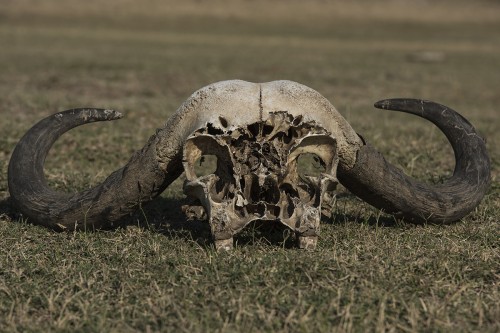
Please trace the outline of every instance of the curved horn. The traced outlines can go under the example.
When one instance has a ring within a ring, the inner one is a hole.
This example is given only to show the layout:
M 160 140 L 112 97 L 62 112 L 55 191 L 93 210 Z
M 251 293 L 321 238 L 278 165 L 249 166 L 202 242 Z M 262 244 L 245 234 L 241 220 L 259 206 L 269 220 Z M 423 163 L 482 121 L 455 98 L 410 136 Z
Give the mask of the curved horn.
M 184 102 L 174 115 L 169 118 L 166 124 L 151 137 L 145 147 L 134 153 L 126 165 L 113 173 L 102 183 L 88 190 L 73 194 L 56 191 L 48 186 L 44 176 L 43 167 L 48 152 L 55 141 L 65 132 L 75 127 L 92 122 L 119 119 L 122 115 L 112 110 L 96 109 L 74 109 L 58 113 L 44 119 L 31 128 L 18 143 L 12 155 L 8 170 L 8 181 L 12 204 L 30 221 L 58 230 L 89 229 L 113 227 L 121 218 L 136 210 L 140 204 L 151 200 L 158 195 L 183 172 L 182 159 L 182 147 L 186 138 L 195 130 L 208 123 L 217 124 L 231 122 L 248 118 L 250 122 L 259 117 L 259 113 L 251 110 L 259 110 L 259 85 L 237 80 L 216 83 L 200 89 Z
M 158 166 L 155 148 L 157 139 L 154 135 L 145 147 L 133 155 L 126 166 L 112 173 L 104 182 L 93 188 L 76 194 L 72 194 L 55 191 L 48 187 L 43 172 L 43 166 L 48 152 L 55 141 L 64 133 L 73 128 L 87 123 L 119 119 L 123 115 L 113 110 L 79 108 L 57 113 L 42 120 L 30 129 L 18 143 L 12 155 L 8 170 L 9 189 L 13 205 L 30 220 L 57 230 L 112 227 L 115 221 L 135 210 L 141 202 L 148 201 L 159 193 L 182 172 L 182 168 L 167 173 Z
M 485 194 L 490 184 L 490 162 L 483 139 L 479 136 L 474 128 L 468 121 L 455 111 L 445 106 L 429 101 L 413 99 L 390 99 L 380 101 L 375 104 L 376 108 L 399 111 L 417 115 L 434 123 L 445 135 L 449 141 L 454 151 L 456 163 L 453 176 L 442 184 L 432 185 L 420 182 L 406 175 L 399 169 L 392 165 L 370 145 L 364 145 L 359 151 L 355 166 L 351 169 L 339 168 L 339 181 L 357 196 L 374 206 L 396 216 L 412 222 L 446 223 L 459 220 L 477 206 Z

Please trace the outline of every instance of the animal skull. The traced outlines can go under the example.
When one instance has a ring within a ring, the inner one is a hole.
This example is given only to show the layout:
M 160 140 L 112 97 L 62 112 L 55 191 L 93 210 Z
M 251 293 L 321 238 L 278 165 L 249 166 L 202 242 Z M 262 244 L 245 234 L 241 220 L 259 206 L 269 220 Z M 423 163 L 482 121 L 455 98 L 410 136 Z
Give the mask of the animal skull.
M 123 217 L 159 194 L 185 170 L 184 193 L 198 199 L 200 206 L 187 207 L 188 215 L 207 216 L 217 248 L 232 248 L 232 236 L 254 220 L 277 220 L 297 232 L 300 248 L 315 248 L 322 208 L 335 197 L 335 188 L 339 181 L 352 192 L 375 207 L 411 222 L 448 223 L 462 218 L 479 204 L 490 184 L 490 163 L 484 142 L 469 122 L 450 108 L 433 102 L 413 99 L 394 99 L 377 102 L 376 108 L 401 111 L 421 116 L 437 125 L 447 137 L 455 151 L 456 165 L 453 176 L 443 184 L 435 186 L 420 182 L 408 176 L 385 160 L 383 156 L 361 138 L 331 104 L 315 90 L 291 81 L 280 81 L 258 84 L 235 80 L 216 83 L 196 91 L 148 142 L 145 147 L 133 155 L 127 165 L 111 174 L 102 184 L 81 193 L 69 194 L 55 191 L 47 186 L 43 173 L 43 163 L 50 148 L 60 135 L 72 128 L 89 122 L 118 119 L 122 115 L 112 110 L 94 109 L 73 109 L 45 118 L 29 130 L 15 148 L 9 166 L 9 188 L 13 205 L 31 221 L 54 229 L 66 230 L 113 227 Z M 304 154 L 314 154 L 324 170 L 315 176 L 300 175 L 297 159 Z M 196 175 L 195 162 L 204 155 L 214 155 L 217 159 L 217 168 L 212 174 Z
M 267 119 L 241 127 L 217 128 L 210 124 L 196 131 L 185 142 L 183 164 L 187 180 L 184 185 L 185 194 L 197 198 L 207 214 L 217 248 L 232 248 L 232 236 L 254 220 L 277 220 L 298 233 L 299 247 L 310 248 L 315 246 L 318 233 L 321 214 L 321 205 L 324 198 L 331 199 L 337 184 L 336 171 L 338 163 L 335 137 L 315 122 L 304 122 L 301 115 L 295 117 L 285 111 L 269 113 Z M 300 155 L 314 153 L 325 170 L 318 176 L 298 175 L 297 164 Z M 214 173 L 198 177 L 195 173 L 195 164 L 202 155 L 214 155 L 217 159 L 217 168 Z

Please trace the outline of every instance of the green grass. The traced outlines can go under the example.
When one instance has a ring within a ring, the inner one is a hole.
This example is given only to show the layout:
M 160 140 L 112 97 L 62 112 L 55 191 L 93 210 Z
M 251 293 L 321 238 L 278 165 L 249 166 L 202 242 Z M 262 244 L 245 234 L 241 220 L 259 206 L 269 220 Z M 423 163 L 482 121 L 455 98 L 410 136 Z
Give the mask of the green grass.
M 397 1 L 358 1 L 347 4 L 334 1 L 199 1 L 168 2 L 149 0 L 140 5 L 128 0 L 66 2 L 21 0 L 0 2 L 0 332 L 71 331 L 301 332 L 316 331 L 457 331 L 495 332 L 500 330 L 500 188 L 499 184 L 500 150 L 499 112 L 500 98 L 500 5 L 494 1 L 442 1 L 437 4 Z M 375 100 L 392 97 L 426 98 L 451 106 L 471 121 L 486 139 L 492 162 L 492 187 L 479 207 L 460 222 L 445 226 L 403 224 L 361 202 L 341 188 L 334 215 L 324 221 L 317 251 L 298 251 L 287 231 L 278 226 L 253 225 L 238 236 L 234 252 L 217 254 L 211 247 L 207 224 L 186 221 L 179 207 L 185 202 L 180 178 L 162 196 L 130 217 L 126 226 L 113 231 L 86 233 L 56 233 L 27 223 L 8 204 L 7 165 L 14 146 L 26 130 L 43 117 L 68 108 L 86 106 L 113 108 L 124 112 L 125 118 L 114 123 L 94 124 L 76 129 L 61 138 L 49 155 L 45 171 L 51 186 L 63 191 L 82 190 L 96 184 L 128 160 L 192 92 L 211 82 L 236 78 L 257 82 L 287 78 L 311 86 L 330 100 L 359 133 L 411 176 L 437 183 L 453 171 L 453 154 L 443 135 L 431 124 L 410 116 L 372 109 Z M 426 51 L 438 52 L 438 60 L 421 58 Z

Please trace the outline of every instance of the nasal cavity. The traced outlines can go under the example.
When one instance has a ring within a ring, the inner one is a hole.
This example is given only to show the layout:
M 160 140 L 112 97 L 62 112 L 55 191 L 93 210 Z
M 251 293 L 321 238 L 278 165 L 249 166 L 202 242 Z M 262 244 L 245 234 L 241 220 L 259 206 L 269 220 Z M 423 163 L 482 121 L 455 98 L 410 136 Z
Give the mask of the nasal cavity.
M 263 201 L 269 204 L 278 204 L 280 196 L 280 192 L 276 181 L 270 176 L 265 178 L 264 182 L 261 187 L 259 183 L 258 177 L 253 174 L 250 194 L 250 198 L 251 202 L 255 203 Z

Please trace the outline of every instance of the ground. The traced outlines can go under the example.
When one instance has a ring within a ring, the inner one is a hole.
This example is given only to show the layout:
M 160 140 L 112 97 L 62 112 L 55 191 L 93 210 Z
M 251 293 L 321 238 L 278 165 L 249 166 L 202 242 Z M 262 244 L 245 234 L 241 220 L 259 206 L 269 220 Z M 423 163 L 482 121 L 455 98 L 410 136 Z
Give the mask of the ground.
M 158 1 L 54 1 L 21 0 L 0 2 L 0 331 L 107 331 L 265 332 L 354 331 L 461 331 L 494 332 L 500 330 L 500 228 L 499 143 L 500 64 L 500 3 L 496 1 L 416 1 L 394 0 L 341 2 L 337 1 Z M 453 154 L 443 135 L 433 125 L 411 116 L 372 108 L 376 100 L 393 97 L 412 97 L 432 100 L 450 106 L 465 116 L 486 139 L 492 162 L 492 186 L 482 203 L 462 221 L 447 226 L 405 224 L 379 212 L 341 188 L 333 216 L 323 222 L 317 251 L 302 251 L 294 248 L 292 235 L 278 226 L 253 225 L 237 238 L 236 249 L 230 253 L 216 253 L 211 246 L 206 223 L 186 221 L 179 207 L 185 202 L 180 178 L 159 199 L 141 208 L 121 229 L 96 232 L 56 233 L 28 223 L 8 203 L 7 166 L 13 147 L 27 129 L 43 117 L 68 108 L 90 106 L 118 109 L 126 115 L 121 121 L 83 126 L 63 136 L 48 156 L 45 172 L 50 185 L 67 192 L 85 189 L 97 183 L 128 160 L 193 91 L 212 82 L 236 78 L 256 82 L 286 79 L 306 84 L 324 95 L 365 139 L 408 174 L 431 183 L 439 183 L 453 172 Z

